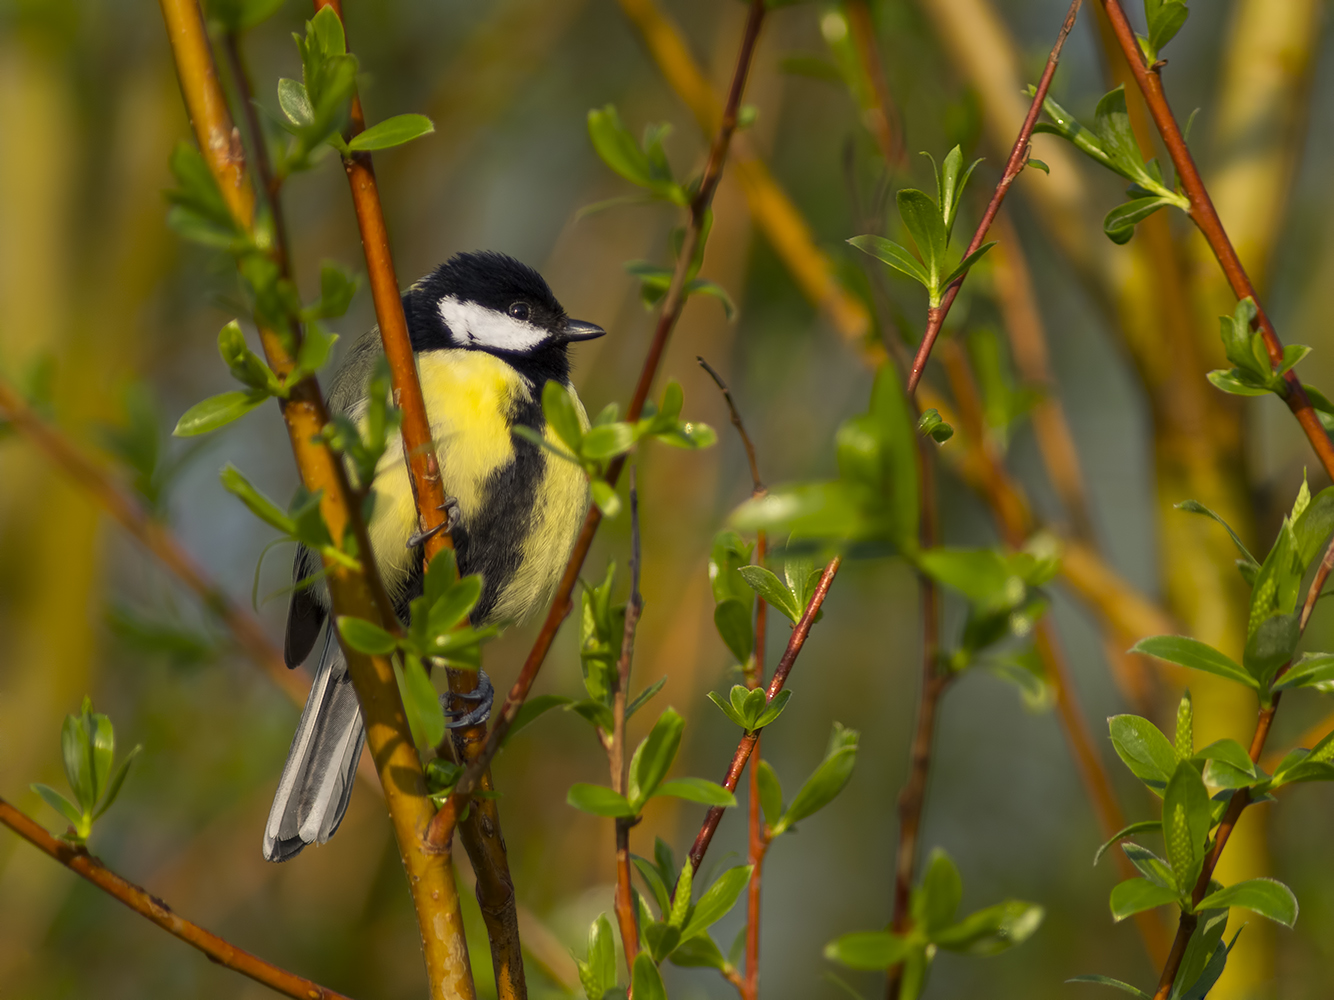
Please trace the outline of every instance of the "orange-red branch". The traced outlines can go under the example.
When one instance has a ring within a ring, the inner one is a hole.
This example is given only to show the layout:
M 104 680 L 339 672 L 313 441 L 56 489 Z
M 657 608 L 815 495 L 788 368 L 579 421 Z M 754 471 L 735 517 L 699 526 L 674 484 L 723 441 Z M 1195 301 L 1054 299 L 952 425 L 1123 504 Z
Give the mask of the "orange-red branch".
M 980 248 L 1011 185 L 1027 163 L 1031 137 L 1059 60 L 1065 41 L 1074 25 L 1082 0 L 1072 0 L 1056 42 L 1051 50 L 1029 109 L 998 184 L 964 256 L 975 252 Z M 940 305 L 929 310 L 928 324 L 908 377 L 907 390 L 910 396 L 915 392 L 935 341 L 966 277 L 966 273 L 952 281 L 941 300 Z

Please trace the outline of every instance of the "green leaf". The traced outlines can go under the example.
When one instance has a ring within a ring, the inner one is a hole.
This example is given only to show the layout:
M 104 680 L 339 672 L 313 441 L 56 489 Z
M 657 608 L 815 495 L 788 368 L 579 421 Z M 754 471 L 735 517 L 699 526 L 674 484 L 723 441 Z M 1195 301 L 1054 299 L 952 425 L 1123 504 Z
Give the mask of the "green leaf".
M 707 696 L 727 717 L 731 721 L 742 729 L 746 729 L 746 720 L 743 713 L 728 700 L 724 699 L 715 692 L 708 692 Z M 741 685 L 735 685 L 733 691 L 737 687 Z
M 712 938 L 707 934 L 699 934 L 684 940 L 674 949 L 668 957 L 673 964 L 682 967 L 698 968 L 702 967 L 713 968 L 724 972 L 729 969 L 729 964 Z
M 632 700 L 628 703 L 626 711 L 626 719 L 630 718 L 645 704 L 661 691 L 668 678 L 664 676 L 656 682 L 643 690 Z
M 1163 832 L 1168 857 L 1178 887 L 1188 891 L 1199 878 L 1212 819 L 1209 796 L 1199 772 L 1191 762 L 1183 761 L 1177 765 L 1165 790 L 1163 800 Z
M 689 777 L 664 782 L 658 786 L 652 797 L 673 797 L 700 804 L 712 806 L 734 807 L 737 803 L 734 795 L 721 785 L 703 778 Z
M 923 551 L 918 558 L 919 566 L 935 580 L 957 590 L 974 603 L 987 607 L 1012 607 L 1024 597 L 1024 583 L 1002 556 L 993 549 L 961 549 L 940 547 Z
M 480 598 L 483 584 L 480 575 L 472 574 L 455 581 L 440 598 L 436 600 L 430 608 L 427 624 L 428 635 L 434 637 L 450 631 L 466 621 Z
M 1301 687 L 1311 687 L 1334 681 L 1334 654 L 1324 653 L 1305 653 L 1274 683 L 1273 690 L 1278 691 Z
M 621 511 L 621 502 L 615 488 L 600 478 L 590 479 L 590 491 L 592 498 L 605 517 L 614 518 Z
M 1215 512 L 1194 500 L 1186 500 L 1176 505 L 1177 509 L 1209 517 L 1224 527 L 1236 547 L 1245 561 L 1258 569 L 1260 564 L 1249 551 L 1229 524 Z M 1331 495 L 1331 517 L 1334 518 L 1334 495 Z M 1334 519 L 1330 526 L 1334 529 Z
M 652 183 L 649 163 L 646 155 L 629 131 L 624 126 L 614 105 L 607 105 L 603 110 L 589 110 L 587 121 L 590 137 L 597 153 L 609 167 L 626 179 L 642 187 L 650 187 Z
M 590 926 L 589 934 L 588 955 L 585 961 L 576 960 L 580 981 L 588 1000 L 603 1000 L 605 994 L 616 988 L 616 950 L 612 927 L 604 912 Z
M 1142 878 L 1133 878 L 1120 883 L 1112 889 L 1110 900 L 1110 907 L 1113 918 L 1118 922 L 1136 913 L 1170 903 L 1177 902 L 1178 894 L 1174 888 L 1159 886 Z
M 942 848 L 934 848 L 929 856 L 920 884 L 911 891 L 911 912 L 914 925 L 922 929 L 930 937 L 950 926 L 961 902 L 963 890 L 962 880 L 956 865 Z
M 547 423 L 552 427 L 562 442 L 576 454 L 580 452 L 584 434 L 583 423 L 580 417 L 579 405 L 570 389 L 559 381 L 553 379 L 547 381 L 543 388 L 542 397 L 543 412 Z
M 347 144 L 352 151 L 376 151 L 395 147 L 434 132 L 434 126 L 430 119 L 420 114 L 401 114 L 382 121 L 353 137 Z
M 754 646 L 754 638 L 750 607 L 738 600 L 730 598 L 717 603 L 714 612 L 714 621 L 717 632 L 733 655 L 740 663 L 745 663 L 752 653 Z
M 387 655 L 397 649 L 397 639 L 382 627 L 367 620 L 349 616 L 339 616 L 337 620 L 338 630 L 343 641 L 352 649 L 369 655 Z
M 1109 718 L 1109 727 L 1114 749 L 1134 775 L 1160 795 L 1176 769 L 1175 748 L 1150 720 L 1132 715 L 1118 715 Z
M 753 593 L 738 572 L 739 567 L 749 563 L 753 545 L 744 541 L 738 533 L 730 528 L 716 534 L 711 550 L 709 562 L 709 577 L 715 602 L 722 603 L 730 599 L 746 605 L 751 604 Z
M 695 278 L 688 282 L 685 287 L 686 296 L 701 294 L 712 297 L 719 301 L 723 308 L 725 317 L 729 322 L 734 319 L 736 312 L 736 305 L 726 290 L 720 285 L 713 281 L 701 278 Z
M 943 443 L 953 436 L 953 428 L 942 419 L 938 411 L 934 408 L 929 408 L 923 412 L 918 421 L 917 428 L 920 433 L 929 435 L 938 443 Z
M 908 250 L 897 243 L 876 235 L 860 235 L 846 241 L 858 249 L 878 259 L 930 289 L 932 280 L 926 269 Z
M 229 463 L 220 474 L 221 483 L 226 490 L 236 496 L 261 520 L 285 534 L 293 534 L 297 528 L 294 520 L 253 487 L 240 471 Z
M 1264 690 L 1278 669 L 1292 658 L 1301 636 L 1300 618 L 1297 613 L 1273 615 L 1261 621 L 1248 639 L 1243 659 L 1246 668 L 1255 679 L 1256 683 L 1252 685 Z
M 757 765 L 757 781 L 761 805 L 766 820 L 771 826 L 777 824 L 783 811 L 783 801 L 781 784 L 772 766 L 765 760 L 760 760 Z
M 634 808 L 632 814 L 637 814 L 662 781 L 675 758 L 680 743 L 685 721 L 674 709 L 668 707 L 662 714 L 647 737 L 636 748 L 629 765 L 628 798 Z
M 1200 912 L 1197 916 L 1197 927 L 1188 944 L 1176 977 L 1172 991 L 1169 996 L 1170 1000 L 1182 1000 L 1193 995 L 1194 1000 L 1202 1000 L 1221 973 L 1228 948 L 1222 945 L 1222 938 L 1228 922 L 1229 914 L 1228 909 L 1216 909 Z
M 72 826 L 78 827 L 83 819 L 81 811 L 56 790 L 47 785 L 39 783 L 33 783 L 29 787 L 40 796 L 46 803 L 65 817 Z
M 942 287 L 947 287 L 970 270 L 988 251 L 996 245 L 996 240 L 981 245 L 977 250 L 963 258 L 960 262 L 942 281 Z
M 178 421 L 173 431 L 173 436 L 188 437 L 209 433 L 234 421 L 260 405 L 271 396 L 266 390 L 252 390 L 226 392 L 206 399 L 189 408 Z
M 998 954 L 1024 941 L 1036 931 L 1044 919 L 1045 910 L 1037 904 L 1018 900 L 1007 900 L 1001 903 L 975 912 L 956 924 L 930 936 L 933 943 L 946 950 L 978 956 L 989 956 Z
M 1085 974 L 1066 979 L 1066 983 L 1089 983 L 1109 986 L 1123 991 L 1144 1000 L 1152 1000 L 1151 995 L 1127 983 L 1098 974 Z
M 783 711 L 792 694 L 791 689 L 784 689 L 777 694 L 772 701 L 767 703 L 754 719 L 748 728 L 755 730 L 762 729 L 773 723 Z
M 855 763 L 859 733 L 835 723 L 829 746 L 824 760 L 798 791 L 782 816 L 774 826 L 773 835 L 778 836 L 797 823 L 827 806 L 842 790 L 850 779 Z
M 1157 61 L 1162 48 L 1176 35 L 1187 19 L 1189 11 L 1184 0 L 1145 0 L 1146 19 L 1149 33 L 1147 40 L 1148 50 L 1146 54 L 1147 62 L 1151 65 Z
M 1193 703 L 1189 690 L 1185 690 L 1178 706 L 1174 736 L 1174 750 L 1178 763 L 1191 758 L 1194 754 L 1193 717 Z
M 281 7 L 284 0 L 209 0 L 206 6 L 209 19 L 220 25 L 224 33 L 238 33 L 260 24 L 277 12 Z
M 567 792 L 567 803 L 575 808 L 599 816 L 619 818 L 630 818 L 637 814 L 625 797 L 604 786 L 585 783 L 574 783 Z
M 670 908 L 664 915 L 664 922 L 679 932 L 683 927 L 690 911 L 693 887 L 694 869 L 692 864 L 687 863 L 683 866 L 676 883 Z M 675 945 L 673 944 L 663 952 L 663 957 Z
M 1298 916 L 1298 904 L 1295 896 L 1287 886 L 1275 880 L 1266 878 L 1256 878 L 1241 882 L 1214 892 L 1202 899 L 1195 909 L 1199 910 L 1228 907 L 1237 907 L 1248 909 L 1276 922 L 1292 928 Z
M 142 746 L 136 745 L 125 758 L 111 776 L 108 782 L 100 804 L 91 816 L 94 821 L 106 812 L 116 801 L 129 771 L 131 763 L 142 750 Z
M 1104 233 L 1112 242 L 1121 245 L 1127 244 L 1133 236 L 1136 225 L 1164 207 L 1174 204 L 1172 200 L 1156 196 L 1136 198 L 1111 210 L 1106 216 L 1103 223 Z
M 1190 637 L 1162 635 L 1140 640 L 1129 652 L 1141 653 L 1183 666 L 1224 677 L 1254 689 L 1258 687 L 1256 680 L 1241 666 L 1221 652 L 1206 644 Z
M 1095 855 L 1093 864 L 1095 868 L 1106 851 L 1123 839 L 1143 833 L 1152 832 L 1161 832 L 1162 824 L 1159 820 L 1134 822 L 1121 829 L 1099 847 Z
M 798 605 L 796 598 L 778 577 L 771 571 L 761 566 L 747 565 L 739 568 L 739 573 L 748 585 L 760 595 L 766 602 L 795 623 L 800 619 L 804 609 Z
M 1206 374 L 1209 382 L 1222 391 L 1234 395 L 1249 397 L 1267 396 L 1271 391 L 1267 386 L 1258 385 L 1246 380 L 1249 376 L 1241 370 L 1236 368 L 1229 370 L 1213 370 Z
M 658 969 L 649 953 L 641 951 L 636 957 L 633 967 L 631 993 L 637 1000 L 667 1000 L 667 994 Z
M 896 197 L 900 216 L 917 248 L 928 276 L 928 290 L 931 294 L 931 306 L 939 303 L 939 291 L 943 286 L 942 277 L 945 272 L 945 261 L 948 239 L 941 210 L 929 196 L 918 190 L 909 188 L 900 190 Z
M 1241 785 L 1233 785 L 1212 779 L 1223 775 L 1211 775 L 1212 768 L 1206 766 L 1205 777 L 1207 783 L 1222 787 L 1241 787 L 1259 779 L 1259 774 L 1247 751 L 1234 739 L 1222 739 L 1210 744 L 1194 756 L 1194 760 L 1225 764 L 1231 771 L 1239 772 L 1247 780 Z
M 914 949 L 915 945 L 905 938 L 888 931 L 867 931 L 847 934 L 840 937 L 826 946 L 823 954 L 826 959 L 861 971 L 880 971 L 903 962 Z
M 277 92 L 279 105 L 284 114 L 293 125 L 303 128 L 311 126 L 315 120 L 315 113 L 305 86 L 301 82 L 288 78 L 279 78 Z
M 585 433 L 578 452 L 584 459 L 596 462 L 602 462 L 626 453 L 632 448 L 635 442 L 634 427 L 627 423 L 620 422 L 594 427 Z
M 749 883 L 753 866 L 731 868 L 722 874 L 701 896 L 694 906 L 682 931 L 682 941 L 705 934 L 706 930 L 731 910 Z M 687 863 L 683 868 L 682 877 L 691 866 Z
M 427 674 L 420 656 L 406 655 L 402 664 L 395 663 L 394 668 L 405 710 L 415 744 L 420 747 L 437 747 L 444 738 L 447 731 L 445 717 L 438 695 Z
M 1104 95 L 1098 103 L 1095 113 L 1095 130 L 1112 168 L 1126 178 L 1139 183 L 1152 180 L 1145 167 L 1143 157 L 1133 133 L 1128 113 L 1123 84 Z
M 284 395 L 275 374 L 263 360 L 249 348 L 238 323 L 234 319 L 222 328 L 218 337 L 218 345 L 220 356 L 229 369 L 234 378 L 250 388 L 280 395 Z
M 80 716 L 67 715 L 62 725 L 61 737 L 62 759 L 68 784 L 82 813 L 90 813 L 95 803 L 91 756 L 88 734 L 83 721 L 90 712 L 90 700 L 86 696 Z
M 1122 851 L 1147 880 L 1156 885 L 1178 891 L 1180 888 L 1169 864 L 1152 852 L 1132 842 L 1121 843 Z
M 1283 359 L 1279 366 L 1273 373 L 1275 377 L 1280 377 L 1295 366 L 1313 349 L 1308 345 L 1290 344 L 1283 347 Z

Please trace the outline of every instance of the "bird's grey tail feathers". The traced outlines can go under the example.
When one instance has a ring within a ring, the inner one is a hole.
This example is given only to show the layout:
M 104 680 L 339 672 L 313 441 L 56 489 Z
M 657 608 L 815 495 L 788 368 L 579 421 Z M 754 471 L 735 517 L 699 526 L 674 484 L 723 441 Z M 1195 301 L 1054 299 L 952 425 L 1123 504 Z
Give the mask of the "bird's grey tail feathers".
M 336 831 L 347 808 L 365 736 L 359 705 L 345 659 L 329 628 L 327 632 L 319 666 L 288 755 L 264 834 L 263 853 L 265 860 L 279 862 L 291 859 L 310 843 L 324 844 Z

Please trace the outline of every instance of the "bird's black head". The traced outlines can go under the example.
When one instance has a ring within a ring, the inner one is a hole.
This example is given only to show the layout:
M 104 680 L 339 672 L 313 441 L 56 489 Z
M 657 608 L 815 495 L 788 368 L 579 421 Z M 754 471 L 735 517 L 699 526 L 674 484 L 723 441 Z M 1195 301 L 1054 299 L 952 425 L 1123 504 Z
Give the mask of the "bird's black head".
M 568 376 L 567 343 L 601 336 L 606 332 L 596 325 L 569 318 L 538 271 L 510 257 L 496 252 L 459 253 L 413 286 L 403 298 L 415 352 L 452 348 L 486 351 L 502 357 L 539 386 L 551 377 L 563 382 Z

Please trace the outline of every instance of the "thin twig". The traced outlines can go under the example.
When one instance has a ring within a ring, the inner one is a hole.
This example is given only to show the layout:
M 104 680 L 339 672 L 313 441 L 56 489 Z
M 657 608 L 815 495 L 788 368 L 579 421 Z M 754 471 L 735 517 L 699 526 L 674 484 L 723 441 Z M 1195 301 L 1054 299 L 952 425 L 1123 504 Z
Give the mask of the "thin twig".
M 1082 0 L 1072 0 L 1055 44 L 1052 48 L 1026 117 L 1011 152 L 999 182 L 965 253 L 965 258 L 979 249 L 1011 185 L 1027 163 L 1032 134 L 1056 69 L 1064 43 L 1074 25 Z M 907 390 L 910 396 L 914 393 L 939 332 L 965 278 L 966 273 L 953 280 L 945 292 L 939 306 L 929 310 L 927 327 L 907 380 Z
M 1112 25 L 1115 35 L 1174 166 L 1182 189 L 1190 201 L 1189 216 L 1199 229 L 1219 263 L 1235 296 L 1239 299 L 1250 298 L 1256 304 L 1256 327 L 1261 331 L 1271 361 L 1275 366 L 1282 362 L 1283 346 L 1217 213 L 1165 95 L 1160 74 L 1162 61 L 1146 67 L 1133 31 L 1118 0 L 1100 0 Z M 1327 474 L 1334 478 L 1334 443 L 1324 429 L 1298 376 L 1291 370 L 1284 375 L 1285 388 L 1284 401 L 1297 419 Z
M 713 142 L 700 187 L 691 204 L 690 218 L 675 270 L 625 419 L 632 422 L 639 419 L 669 338 L 685 305 L 684 281 L 701 236 L 702 225 L 718 183 L 731 138 L 734 133 L 742 94 L 765 13 L 764 0 L 752 0 L 745 30 L 723 118 Z M 556 591 L 553 602 L 533 646 L 491 727 L 484 750 L 461 779 L 458 787 L 463 794 L 474 788 L 482 768 L 489 764 L 527 696 L 551 646 L 557 630 L 571 608 L 571 597 L 580 571 L 603 515 L 595 505 L 589 512 Z M 624 456 L 611 462 L 606 481 L 615 484 L 624 465 Z M 444 822 L 432 825 L 429 838 L 434 842 L 445 834 Z
M 366 725 L 367 738 L 380 778 L 415 908 L 432 1000 L 470 999 L 474 991 L 455 884 L 448 856 L 422 842 L 421 835 L 431 821 L 433 811 L 390 661 L 384 656 L 367 656 L 345 646 L 344 650 Z M 222 91 L 197 0 L 159 0 L 182 90 L 203 157 L 239 230 L 254 235 L 254 202 L 241 145 Z M 329 418 L 317 379 L 311 375 L 294 386 L 281 408 L 304 487 L 321 496 L 320 512 L 333 539 L 355 538 L 358 553 L 373 552 L 359 506 L 353 501 L 343 461 L 328 448 L 321 433 Z M 393 608 L 372 560 L 356 569 L 328 562 L 326 577 L 335 614 L 363 618 L 387 628 L 398 627 Z M 261 325 L 260 338 L 269 365 L 281 379 L 295 370 L 294 344 Z
M 809 633 L 812 624 L 825 598 L 842 561 L 842 556 L 835 556 L 826 566 L 807 607 L 797 623 L 767 688 L 766 703 L 770 703 L 782 690 Z M 728 791 L 734 792 L 748 760 L 758 740 L 761 731 L 757 730 L 743 734 L 722 783 Z M 726 807 L 714 806 L 708 811 L 690 851 L 690 862 L 697 872 Z
M 641 540 L 635 470 L 632 465 L 630 473 L 629 500 L 631 522 L 630 593 L 626 607 L 621 652 L 613 687 L 613 731 L 608 751 L 612 788 L 617 794 L 625 795 L 628 779 L 628 761 L 626 755 L 626 711 L 635 637 L 643 605 L 640 588 Z M 636 910 L 631 882 L 631 861 L 629 847 L 629 832 L 638 820 L 630 818 L 616 818 L 616 870 L 617 878 L 615 905 L 628 970 L 632 969 L 638 949 L 639 934 Z
M 759 473 L 756 450 L 742 419 L 728 386 L 716 370 L 702 356 L 697 356 L 696 361 L 709 375 L 721 391 L 729 411 L 731 421 L 738 433 L 746 453 L 752 481 L 752 498 L 763 496 L 766 490 Z
M 53 837 L 38 823 L 4 800 L 0 798 L 0 822 L 46 854 L 139 914 L 204 954 L 212 961 L 297 1000 L 350 1000 L 344 995 L 270 963 L 181 917 L 162 901 L 145 890 L 114 873 L 84 849 Z

